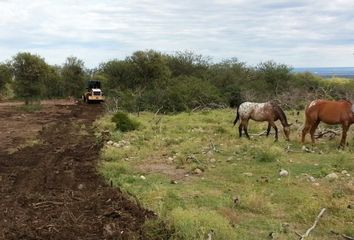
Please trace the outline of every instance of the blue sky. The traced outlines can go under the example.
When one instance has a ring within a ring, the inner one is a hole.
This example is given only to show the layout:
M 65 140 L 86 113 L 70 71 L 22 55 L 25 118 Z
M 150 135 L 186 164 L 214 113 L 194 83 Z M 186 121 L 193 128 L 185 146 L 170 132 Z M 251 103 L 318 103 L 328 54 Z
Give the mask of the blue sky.
M 272 60 L 295 67 L 319 67 L 354 66 L 354 0 L 307 0 L 291 1 L 271 0 L 267 1 L 241 0 L 124 0 L 45 0 L 0 0 L 0 62 L 7 60 L 20 51 L 27 51 L 43 56 L 49 64 L 62 64 L 68 56 L 75 56 L 83 60 L 88 67 L 95 67 L 101 62 L 116 58 L 123 59 L 137 50 L 153 49 L 166 53 L 187 50 L 210 57 L 216 62 L 225 59 L 235 57 L 249 65 L 255 65 L 263 61 Z

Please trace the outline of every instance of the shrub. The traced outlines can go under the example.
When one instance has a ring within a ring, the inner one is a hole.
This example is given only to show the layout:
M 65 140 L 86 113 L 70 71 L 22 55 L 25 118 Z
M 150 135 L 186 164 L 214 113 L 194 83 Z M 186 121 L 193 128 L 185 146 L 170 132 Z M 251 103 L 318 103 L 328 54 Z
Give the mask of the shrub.
M 253 155 L 254 159 L 259 162 L 275 162 L 278 156 L 278 154 L 268 150 L 256 149 L 255 150 L 252 155 Z
M 112 118 L 112 120 L 116 125 L 116 129 L 121 131 L 124 132 L 132 131 L 136 129 L 137 129 L 140 124 L 136 121 L 133 120 L 129 118 L 127 114 L 123 112 L 116 112 Z
M 225 100 L 221 95 L 220 91 L 208 81 L 193 77 L 178 77 L 180 78 L 173 79 L 170 85 L 166 91 L 163 101 L 164 110 L 168 112 L 172 112 L 187 111 L 197 107 L 209 107 L 214 106 L 225 105 Z
M 210 232 L 213 237 L 211 238 L 216 240 L 220 239 L 239 239 L 236 233 L 227 220 L 220 215 L 214 211 L 208 211 L 201 209 L 190 209 L 186 210 L 179 207 L 171 211 L 171 213 L 169 216 L 169 221 L 173 226 L 175 231 L 174 235 L 174 239 L 207 239 Z

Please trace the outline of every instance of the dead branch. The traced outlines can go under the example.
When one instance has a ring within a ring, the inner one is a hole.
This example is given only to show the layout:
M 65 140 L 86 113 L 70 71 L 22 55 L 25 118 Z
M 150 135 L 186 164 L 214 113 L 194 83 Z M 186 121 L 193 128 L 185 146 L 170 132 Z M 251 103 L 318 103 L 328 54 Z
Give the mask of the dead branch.
M 154 117 L 155 118 L 163 107 L 164 106 L 161 107 L 155 112 Z
M 316 226 L 321 217 L 326 210 L 326 208 L 323 208 L 320 212 L 318 216 L 317 216 L 313 225 L 307 230 L 305 234 L 303 234 L 299 240 L 303 240 L 304 238 L 308 237 L 310 233 Z
M 330 232 L 333 234 L 338 235 L 336 236 L 340 236 L 344 239 L 349 240 L 354 240 L 354 237 L 348 236 L 344 234 L 341 234 L 335 231 L 331 230 Z
M 332 134 L 328 137 L 333 138 L 336 136 L 340 135 L 340 132 L 338 131 L 336 131 L 328 129 L 326 130 L 324 130 L 319 132 L 315 134 L 315 138 L 318 139 L 323 137 L 327 134 Z
M 200 105 L 198 106 L 194 108 L 193 108 L 191 112 L 194 112 L 203 107 L 203 106 Z
M 248 134 L 251 136 L 265 136 L 267 133 L 266 129 L 265 131 L 259 133 L 253 134 Z
M 213 103 L 205 103 L 201 102 L 201 105 L 196 106 L 196 107 L 191 110 L 191 113 L 197 111 L 201 110 L 201 111 L 205 110 L 216 109 L 223 109 L 227 108 L 227 105 L 223 104 Z
M 34 203 L 31 205 L 35 208 L 48 207 L 46 206 L 53 205 L 62 205 L 66 204 L 63 202 L 49 201 L 45 201 L 43 202 Z
M 348 235 L 341 234 L 342 237 L 347 240 L 354 240 L 354 237 L 346 236 Z

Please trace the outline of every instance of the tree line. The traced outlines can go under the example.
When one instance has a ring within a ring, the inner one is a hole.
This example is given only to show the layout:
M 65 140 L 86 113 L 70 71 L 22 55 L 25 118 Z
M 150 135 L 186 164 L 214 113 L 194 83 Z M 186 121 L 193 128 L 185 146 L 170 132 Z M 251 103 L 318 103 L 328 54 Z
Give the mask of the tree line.
M 152 50 L 137 51 L 123 59 L 116 59 L 101 63 L 98 67 L 91 69 L 86 68 L 83 61 L 75 57 L 70 57 L 60 66 L 47 64 L 42 57 L 28 53 L 19 53 L 10 60 L 0 64 L 0 95 L 12 95 L 16 98 L 29 102 L 35 99 L 47 98 L 80 97 L 85 87 L 85 80 L 93 79 L 102 80 L 103 90 L 108 97 L 108 103 L 113 102 L 120 108 L 130 111 L 158 111 L 169 112 L 190 111 L 194 109 L 209 107 L 234 107 L 244 101 L 258 101 L 277 100 L 285 107 L 302 109 L 307 101 L 316 98 L 338 99 L 343 98 L 353 98 L 354 90 L 354 81 L 346 79 L 335 79 L 327 80 L 309 73 L 293 73 L 291 67 L 271 61 L 262 62 L 255 66 L 249 66 L 235 58 L 225 60 L 215 63 L 208 57 L 196 54 L 188 51 L 166 54 Z
M 75 57 L 68 57 L 62 66 L 50 65 L 42 57 L 26 52 L 21 52 L 16 55 L 10 60 L 0 64 L 0 97 L 5 98 L 13 98 L 25 100 L 26 104 L 41 99 L 58 98 L 62 98 L 70 96 L 80 96 L 84 87 L 84 83 L 85 79 L 89 78 L 88 72 L 85 68 L 83 61 Z

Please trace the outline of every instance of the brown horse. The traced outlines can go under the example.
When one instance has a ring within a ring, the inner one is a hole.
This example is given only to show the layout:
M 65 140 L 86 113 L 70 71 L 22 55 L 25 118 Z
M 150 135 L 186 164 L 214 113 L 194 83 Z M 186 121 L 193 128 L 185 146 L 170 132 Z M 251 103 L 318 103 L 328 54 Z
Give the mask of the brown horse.
M 282 124 L 286 140 L 289 140 L 290 128 L 291 124 L 288 123 L 286 116 L 284 112 L 275 102 L 270 101 L 263 103 L 245 102 L 240 105 L 237 110 L 237 115 L 234 121 L 234 126 L 240 118 L 239 132 L 239 136 L 242 137 L 242 130 L 244 130 L 246 137 L 250 139 L 247 129 L 249 119 L 257 121 L 268 121 L 267 136 L 268 136 L 272 126 L 275 131 L 275 140 L 278 141 L 278 131 L 275 121 L 280 120 L 281 124 Z
M 304 143 L 306 134 L 310 131 L 311 139 L 313 144 L 315 143 L 314 134 L 316 129 L 321 121 L 327 124 L 333 125 L 338 124 L 342 124 L 342 136 L 340 146 L 344 147 L 346 142 L 347 131 L 352 123 L 354 123 L 354 105 L 350 101 L 346 100 L 332 101 L 319 99 L 313 101 L 306 107 L 305 112 L 305 118 L 306 118 L 304 127 L 302 131 L 302 143 Z

